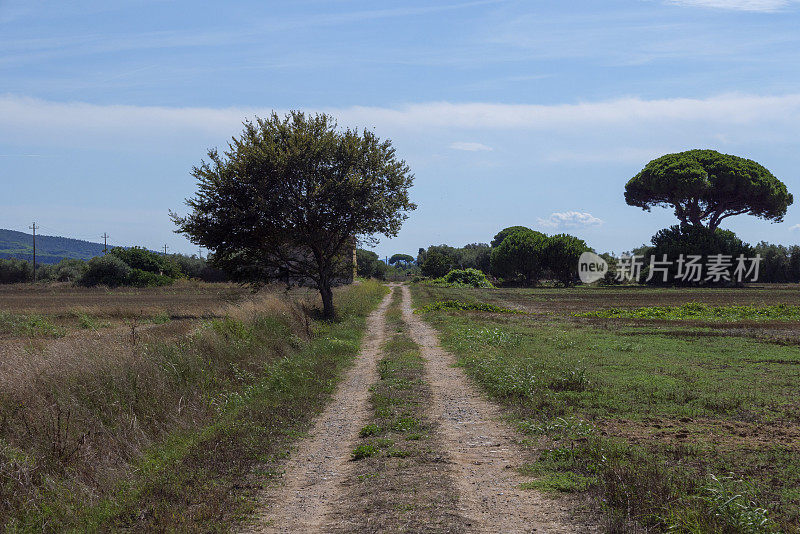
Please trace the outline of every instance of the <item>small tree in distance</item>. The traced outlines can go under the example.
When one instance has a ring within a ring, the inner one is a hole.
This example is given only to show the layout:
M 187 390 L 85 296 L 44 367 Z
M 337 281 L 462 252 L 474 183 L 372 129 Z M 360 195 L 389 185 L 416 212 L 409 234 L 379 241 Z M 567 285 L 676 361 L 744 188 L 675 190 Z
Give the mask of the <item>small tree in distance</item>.
M 388 262 L 389 264 L 404 268 L 407 268 L 415 263 L 415 259 L 413 256 L 406 254 L 394 254 L 389 258 Z
M 245 121 L 242 135 L 229 141 L 228 150 L 221 154 L 215 149 L 209 150 L 208 158 L 191 172 L 198 182 L 198 192 L 186 202 L 193 212 L 184 217 L 171 213 L 179 232 L 187 235 L 192 242 L 213 251 L 213 264 L 227 272 L 235 279 L 257 287 L 270 281 L 290 278 L 302 283 L 308 281 L 320 291 L 324 317 L 331 318 L 335 315 L 332 285 L 349 267 L 355 237 L 368 244 L 377 243 L 375 235 L 396 236 L 408 212 L 416 208 L 407 195 L 414 178 L 405 162 L 397 158 L 390 140 L 381 140 L 371 131 L 339 130 L 334 120 L 326 114 L 309 115 L 294 110 L 281 119 L 275 112 L 267 119 L 256 118 L 255 122 Z

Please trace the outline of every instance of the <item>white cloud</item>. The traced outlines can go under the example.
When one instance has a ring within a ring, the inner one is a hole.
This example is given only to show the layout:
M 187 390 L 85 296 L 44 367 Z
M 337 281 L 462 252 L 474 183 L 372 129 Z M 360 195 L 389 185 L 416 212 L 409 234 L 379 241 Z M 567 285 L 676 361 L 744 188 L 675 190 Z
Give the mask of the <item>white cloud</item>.
M 796 224 L 790 227 L 789 226 L 789 230 L 794 231 L 799 231 L 800 229 L 800 224 Z
M 648 100 L 633 97 L 604 101 L 549 105 L 525 104 L 429 102 L 389 107 L 364 107 L 307 109 L 331 113 L 343 127 L 374 128 L 377 134 L 397 142 L 410 163 L 433 162 L 429 147 L 446 145 L 455 150 L 485 150 L 501 146 L 521 153 L 527 161 L 551 163 L 606 163 L 610 164 L 645 163 L 660 154 L 693 148 L 712 148 L 748 155 L 760 147 L 788 146 L 797 136 L 797 126 L 800 122 L 800 93 L 775 96 L 731 94 L 710 97 Z M 57 102 L 12 95 L 0 95 L 0 145 L 4 154 L 42 154 L 73 149 L 108 150 L 149 154 L 179 154 L 200 158 L 207 147 L 224 147 L 231 136 L 241 133 L 243 119 L 270 115 L 270 108 L 194 108 L 93 104 L 81 102 Z M 478 138 L 484 143 L 451 140 Z
M 777 96 L 729 94 L 705 98 L 685 98 L 646 100 L 635 97 L 605 101 L 558 105 L 436 102 L 411 104 L 395 107 L 355 107 L 319 109 L 335 115 L 341 125 L 398 129 L 416 131 L 432 128 L 447 130 L 515 130 L 579 132 L 589 128 L 614 128 L 645 127 L 651 131 L 657 127 L 680 126 L 685 132 L 695 125 L 726 131 L 748 128 L 747 135 L 753 136 L 752 125 L 769 124 L 771 130 L 780 125 L 794 129 L 800 120 L 800 93 Z M 272 111 L 268 108 L 189 108 L 121 105 L 100 105 L 78 102 L 56 102 L 12 95 L 0 96 L 0 141 L 14 141 L 26 136 L 36 143 L 57 137 L 59 143 L 81 135 L 118 138 L 146 135 L 161 138 L 188 133 L 227 136 L 239 130 L 243 119 L 257 115 L 266 116 Z
M 732 10 L 760 12 L 776 12 L 790 5 L 793 0 L 667 0 L 667 3 L 676 5 L 713 8 Z
M 537 222 L 540 227 L 552 229 L 563 228 L 574 228 L 590 226 L 598 226 L 604 223 L 602 220 L 587 212 L 570 211 L 564 212 L 554 212 L 547 219 L 538 218 Z
M 455 142 L 450 145 L 450 148 L 455 150 L 475 152 L 482 151 L 492 151 L 493 148 L 484 144 L 475 142 Z

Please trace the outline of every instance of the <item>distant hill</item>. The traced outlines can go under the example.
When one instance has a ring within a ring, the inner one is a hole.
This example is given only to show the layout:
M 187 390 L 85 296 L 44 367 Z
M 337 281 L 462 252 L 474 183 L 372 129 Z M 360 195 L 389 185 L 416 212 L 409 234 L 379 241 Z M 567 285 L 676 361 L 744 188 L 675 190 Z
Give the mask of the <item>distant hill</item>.
M 61 237 L 38 235 L 36 236 L 37 254 L 37 263 L 46 264 L 52 264 L 57 263 L 66 258 L 87 260 L 103 254 L 104 245 L 81 240 Z M 32 235 L 17 231 L 0 229 L 0 258 L 13 258 L 31 261 L 33 256 L 33 250 Z

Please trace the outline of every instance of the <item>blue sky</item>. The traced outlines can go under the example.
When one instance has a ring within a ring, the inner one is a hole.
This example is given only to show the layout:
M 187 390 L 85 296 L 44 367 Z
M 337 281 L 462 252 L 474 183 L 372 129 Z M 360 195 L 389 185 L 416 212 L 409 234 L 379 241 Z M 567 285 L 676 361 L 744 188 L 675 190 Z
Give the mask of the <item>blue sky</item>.
M 431 244 L 486 242 L 500 229 L 513 224 L 578 235 L 598 250 L 622 252 L 647 241 L 657 230 L 675 222 L 670 210 L 642 211 L 624 204 L 623 185 L 654 156 L 692 148 L 710 148 L 755 159 L 770 169 L 800 198 L 800 2 L 787 0 L 432 1 L 395 2 L 336 0 L 210 3 L 158 0 L 137 0 L 56 2 L 0 0 L 0 228 L 24 230 L 35 219 L 45 233 L 94 240 L 107 231 L 114 243 L 193 252 L 197 249 L 173 231 L 167 210 L 185 211 L 182 201 L 196 189 L 189 173 L 211 147 L 223 146 L 247 117 L 292 109 L 331 112 L 342 126 L 373 128 L 379 136 L 390 138 L 416 175 L 412 196 L 419 206 L 396 239 L 380 241 L 379 254 L 412 253 Z M 747 241 L 799 242 L 800 208 L 793 206 L 782 224 L 772 224 L 742 215 L 726 224 Z

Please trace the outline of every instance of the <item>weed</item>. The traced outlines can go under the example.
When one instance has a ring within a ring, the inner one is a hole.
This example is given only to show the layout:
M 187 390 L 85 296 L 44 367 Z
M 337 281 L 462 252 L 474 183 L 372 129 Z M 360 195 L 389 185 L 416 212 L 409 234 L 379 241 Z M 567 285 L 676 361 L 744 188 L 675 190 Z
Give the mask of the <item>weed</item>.
M 361 429 L 359 433 L 360 437 L 364 438 L 375 435 L 380 434 L 383 430 L 379 425 L 372 423 L 366 425 Z
M 579 492 L 584 491 L 595 484 L 595 480 L 571 471 L 548 473 L 538 479 L 520 484 L 520 489 L 534 489 L 549 492 Z
M 736 532 L 751 534 L 774 532 L 774 525 L 768 516 L 766 509 L 758 506 L 753 502 L 744 498 L 742 490 L 747 490 L 746 485 L 743 480 L 737 479 L 732 475 L 718 477 L 713 474 L 708 474 L 709 482 L 702 488 L 708 493 L 706 499 L 714 514 L 718 518 L 729 528 Z
M 370 457 L 374 456 L 379 453 L 380 449 L 375 445 L 371 443 L 367 443 L 365 444 L 361 444 L 354 448 L 351 455 L 353 460 L 359 460 Z

